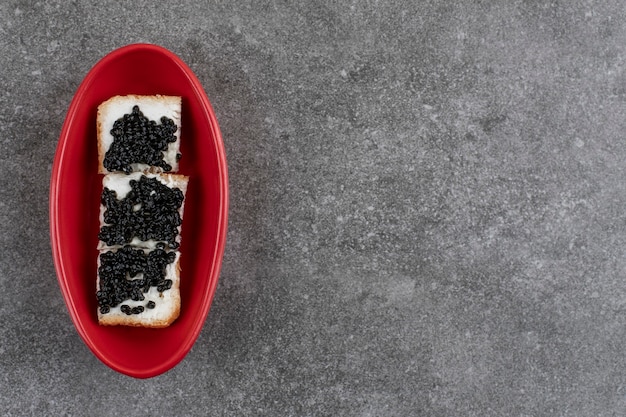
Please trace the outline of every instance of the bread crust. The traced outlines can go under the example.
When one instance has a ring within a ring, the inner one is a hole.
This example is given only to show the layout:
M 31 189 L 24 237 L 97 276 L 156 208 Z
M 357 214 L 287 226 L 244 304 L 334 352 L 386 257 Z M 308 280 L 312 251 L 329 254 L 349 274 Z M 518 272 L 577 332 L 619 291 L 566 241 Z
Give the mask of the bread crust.
M 111 172 L 103 166 L 104 159 L 112 140 L 111 130 L 114 122 L 125 114 L 131 113 L 133 105 L 138 105 L 146 117 L 159 122 L 161 116 L 166 116 L 173 120 L 178 128 L 175 134 L 177 140 L 169 145 L 168 151 L 164 156 L 165 161 L 172 166 L 171 172 L 177 172 L 179 167 L 178 159 L 176 155 L 180 150 L 181 112 L 182 98 L 178 96 L 152 95 L 119 95 L 110 98 L 99 105 L 97 111 L 96 129 L 97 133 L 98 163 L 98 173 L 105 174 Z M 161 172 L 161 169 L 142 164 L 135 164 L 134 171 Z

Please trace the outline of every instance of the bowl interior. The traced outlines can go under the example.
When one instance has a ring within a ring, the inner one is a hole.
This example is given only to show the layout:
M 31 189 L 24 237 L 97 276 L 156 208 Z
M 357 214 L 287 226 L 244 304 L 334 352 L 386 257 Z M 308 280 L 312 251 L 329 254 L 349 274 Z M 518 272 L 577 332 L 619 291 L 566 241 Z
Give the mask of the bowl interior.
M 228 196 L 226 164 L 223 145 L 217 121 L 200 83 L 188 67 L 177 57 L 165 49 L 152 45 L 132 45 L 112 52 L 95 65 L 79 88 L 70 106 L 59 142 L 51 179 L 51 238 L 59 282 L 73 321 L 86 344 L 104 363 L 121 372 L 136 377 L 149 377 L 168 370 L 184 357 L 195 341 L 206 318 L 218 280 L 225 241 Z M 97 322 L 97 301 L 95 296 L 98 220 L 102 175 L 97 174 L 96 119 L 97 106 L 111 96 L 127 94 L 157 95 L 182 95 L 181 146 L 182 156 L 179 173 L 190 176 L 182 227 L 181 260 L 181 315 L 170 327 L 163 329 L 100 326 Z

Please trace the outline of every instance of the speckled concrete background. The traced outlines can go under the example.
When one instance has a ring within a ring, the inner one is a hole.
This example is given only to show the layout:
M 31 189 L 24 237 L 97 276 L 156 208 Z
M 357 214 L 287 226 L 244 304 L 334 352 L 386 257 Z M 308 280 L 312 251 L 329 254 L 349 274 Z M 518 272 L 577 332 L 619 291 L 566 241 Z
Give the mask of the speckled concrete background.
M 621 1 L 485 1 L 289 2 L 172 1 L 153 7 L 146 1 L 5 1 L 0 4 L 0 174 L 3 180 L 0 190 L 0 415 L 142 416 L 147 415 L 380 416 L 622 416 L 626 414 L 626 110 L 626 11 Z M 221 124 L 229 160 L 231 201 L 228 241 L 219 288 L 200 338 L 178 368 L 150 380 L 137 380 L 112 372 L 89 352 L 72 325 L 57 284 L 48 237 L 48 187 L 52 160 L 67 107 L 80 81 L 95 62 L 115 48 L 142 40 L 167 47 L 188 63 L 203 83 Z

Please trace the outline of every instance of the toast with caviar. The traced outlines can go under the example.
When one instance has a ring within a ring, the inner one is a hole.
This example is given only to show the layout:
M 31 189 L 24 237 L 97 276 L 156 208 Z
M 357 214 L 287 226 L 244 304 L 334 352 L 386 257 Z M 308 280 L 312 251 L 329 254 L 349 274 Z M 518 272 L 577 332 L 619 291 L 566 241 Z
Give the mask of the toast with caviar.
M 135 172 L 130 174 L 114 173 L 105 175 L 102 180 L 103 190 L 101 195 L 99 240 L 98 249 L 115 248 L 127 245 L 149 249 L 159 248 L 176 249 L 180 246 L 183 214 L 184 214 L 184 199 L 187 189 L 189 177 L 178 174 L 162 174 Z
M 158 328 L 166 327 L 179 317 L 181 303 L 179 287 L 180 279 L 180 252 L 161 249 L 150 250 L 132 247 L 128 245 L 118 249 L 101 251 L 98 258 L 97 296 L 98 302 L 98 322 L 102 325 L 121 325 Z
M 97 111 L 98 173 L 105 174 L 111 172 L 123 172 L 127 173 L 144 171 L 157 172 L 178 172 L 180 157 L 181 107 L 182 97 L 159 95 L 127 95 L 123 96 L 115 96 L 100 104 Z
M 179 288 L 181 231 L 188 177 L 178 174 L 180 155 L 181 97 L 128 95 L 112 97 L 97 108 L 98 173 L 105 174 L 103 178 L 99 221 L 96 293 L 98 304 L 97 316 L 99 324 L 150 327 L 167 327 L 180 315 L 181 301 Z

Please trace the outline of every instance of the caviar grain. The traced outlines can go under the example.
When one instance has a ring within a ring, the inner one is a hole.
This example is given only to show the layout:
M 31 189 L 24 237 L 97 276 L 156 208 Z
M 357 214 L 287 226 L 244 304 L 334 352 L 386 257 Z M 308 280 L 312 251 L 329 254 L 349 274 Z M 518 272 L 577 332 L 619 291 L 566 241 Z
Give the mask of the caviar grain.
M 144 311 L 144 307 L 142 306 L 137 306 L 133 308 L 132 308 L 131 312 L 133 313 L 131 314 L 139 314 L 143 312 Z
M 177 127 L 173 120 L 166 117 L 162 117 L 159 124 L 145 117 L 138 106 L 134 106 L 130 114 L 126 114 L 115 122 L 110 132 L 114 139 L 109 149 L 106 153 L 103 162 L 104 167 L 111 172 L 118 171 L 129 173 L 133 170 L 131 164 L 136 163 L 141 163 L 162 168 L 165 171 L 171 171 L 172 167 L 164 159 L 164 152 L 168 149 L 169 144 L 176 141 L 175 134 Z
M 157 287 L 159 293 L 171 288 L 172 281 L 165 278 L 167 265 L 173 263 L 177 254 L 173 252 L 167 252 L 162 249 L 156 249 L 146 254 L 142 249 L 134 249 L 128 245 L 116 251 L 108 251 L 100 254 L 100 266 L 98 271 L 100 280 L 100 288 L 96 293 L 99 307 L 102 314 L 110 313 L 111 308 L 121 304 L 120 310 L 127 315 L 138 314 L 144 311 L 144 306 L 131 307 L 122 303 L 128 300 L 140 301 L 145 299 L 143 294 L 148 292 L 151 287 Z M 147 308 L 154 308 L 156 304 L 150 300 L 147 304 Z M 136 277 L 141 273 L 142 277 Z
M 179 211 L 184 199 L 184 195 L 180 189 L 167 187 L 155 178 L 149 178 L 142 174 L 139 180 L 130 180 L 131 191 L 122 199 L 117 199 L 116 192 L 105 187 L 101 195 L 101 201 L 105 208 L 104 217 L 105 225 L 100 228 L 99 238 L 109 246 L 129 244 L 132 239 L 136 237 L 143 241 L 152 240 L 166 242 L 158 244 L 157 248 L 164 249 L 166 244 L 169 248 L 176 249 L 179 245 L 176 240 L 182 220 Z

